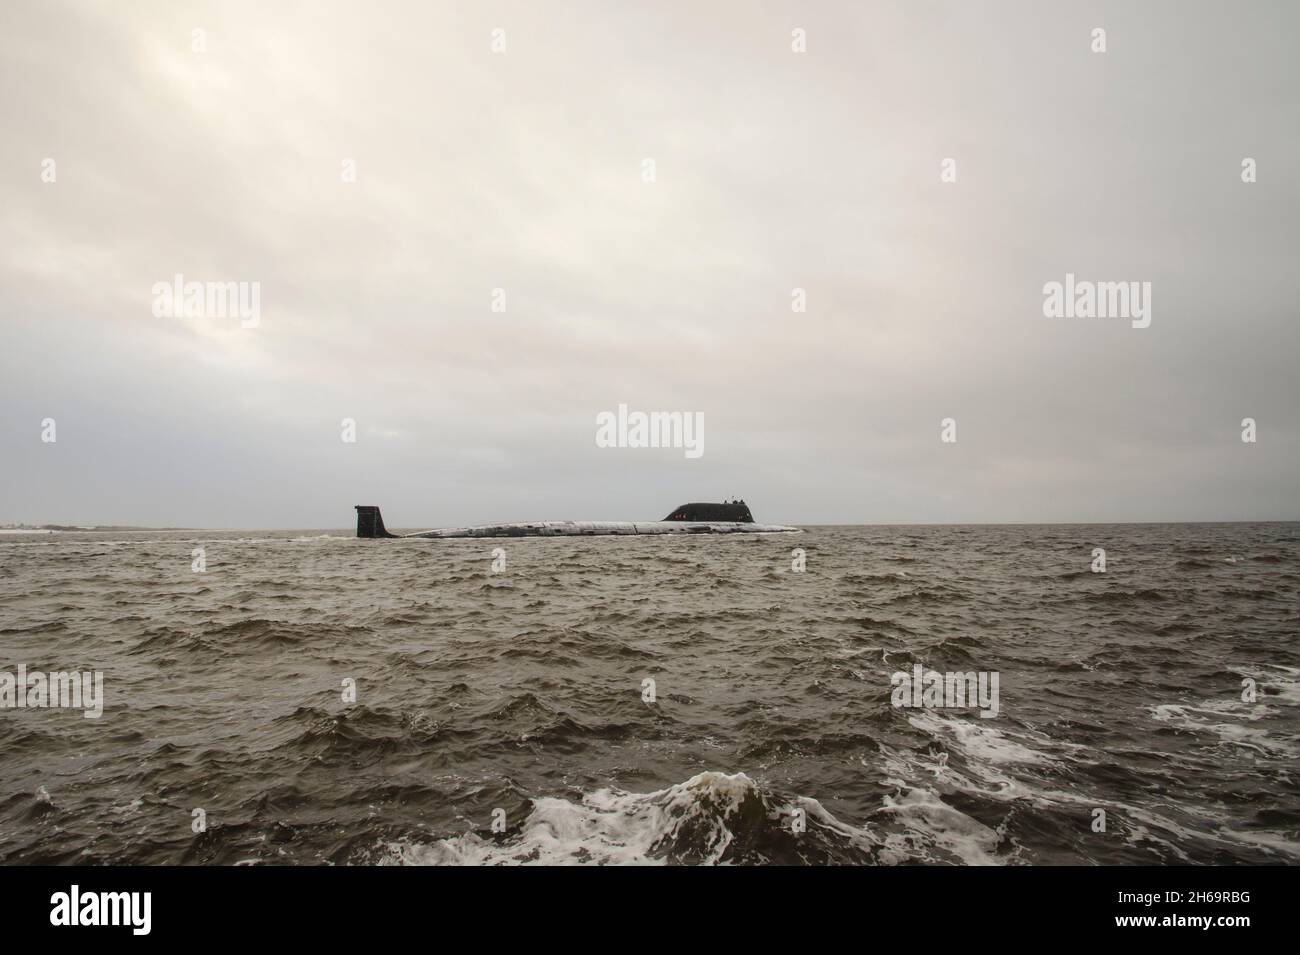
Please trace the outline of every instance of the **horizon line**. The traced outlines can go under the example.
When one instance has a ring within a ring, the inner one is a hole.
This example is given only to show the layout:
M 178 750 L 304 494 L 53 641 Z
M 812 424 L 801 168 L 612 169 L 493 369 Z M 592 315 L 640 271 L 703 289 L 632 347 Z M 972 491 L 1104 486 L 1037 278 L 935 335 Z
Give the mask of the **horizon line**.
M 1300 523 L 1300 517 L 1278 518 L 1164 520 L 1106 520 L 932 521 L 897 521 L 833 523 L 813 522 L 791 524 L 797 527 L 962 527 L 977 526 L 1000 527 L 1049 526 L 1127 526 L 1201 524 L 1271 524 Z M 336 526 L 193 526 L 171 525 L 162 526 L 110 523 L 102 524 L 49 522 L 41 524 L 7 522 L 0 525 L 0 530 L 16 533 L 27 532 L 83 533 L 117 531 L 141 532 L 150 531 L 229 531 L 352 530 L 354 525 Z M 393 528 L 405 530 L 431 528 L 441 526 L 476 526 L 472 525 L 451 525 L 401 524 Z

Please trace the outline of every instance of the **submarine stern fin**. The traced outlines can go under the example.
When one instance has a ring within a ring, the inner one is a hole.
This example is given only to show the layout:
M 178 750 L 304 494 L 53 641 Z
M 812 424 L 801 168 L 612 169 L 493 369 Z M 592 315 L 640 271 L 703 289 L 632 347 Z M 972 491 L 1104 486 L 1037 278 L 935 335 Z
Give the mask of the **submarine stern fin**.
M 397 536 L 386 531 L 379 507 L 375 506 L 356 505 L 355 509 L 357 513 L 357 523 L 356 536 L 363 539 L 386 538 L 393 538 Z

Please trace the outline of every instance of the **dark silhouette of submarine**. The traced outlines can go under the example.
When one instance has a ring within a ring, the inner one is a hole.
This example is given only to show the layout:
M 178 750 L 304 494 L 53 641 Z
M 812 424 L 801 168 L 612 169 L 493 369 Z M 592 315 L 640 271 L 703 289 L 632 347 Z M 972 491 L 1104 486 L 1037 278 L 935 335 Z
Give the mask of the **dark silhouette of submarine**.
M 681 534 L 780 533 L 801 532 L 796 526 L 756 524 L 748 506 L 741 500 L 722 503 L 692 503 L 681 505 L 660 521 L 641 522 L 567 521 L 524 522 L 441 528 L 398 535 L 386 531 L 379 506 L 356 505 L 358 538 L 472 538 Z

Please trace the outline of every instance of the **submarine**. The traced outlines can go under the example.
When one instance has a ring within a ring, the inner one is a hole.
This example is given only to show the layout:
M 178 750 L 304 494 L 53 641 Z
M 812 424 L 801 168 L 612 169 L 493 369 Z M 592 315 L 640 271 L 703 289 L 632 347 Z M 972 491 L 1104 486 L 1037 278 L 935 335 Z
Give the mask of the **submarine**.
M 386 531 L 379 506 L 357 505 L 357 537 L 365 539 L 437 539 L 636 535 L 769 533 L 802 533 L 799 527 L 755 523 L 749 508 L 742 500 L 722 503 L 691 503 L 678 506 L 660 521 L 552 521 L 505 523 L 460 527 L 439 528 L 398 535 Z

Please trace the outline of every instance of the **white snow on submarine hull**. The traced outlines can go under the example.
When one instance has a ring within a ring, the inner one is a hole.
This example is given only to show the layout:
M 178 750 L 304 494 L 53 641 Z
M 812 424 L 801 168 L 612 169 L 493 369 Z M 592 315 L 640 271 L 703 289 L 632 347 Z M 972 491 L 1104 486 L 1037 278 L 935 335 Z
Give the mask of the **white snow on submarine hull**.
M 541 522 L 507 523 L 462 527 L 442 528 L 398 535 L 403 538 L 477 538 L 591 536 L 689 534 L 801 533 L 801 529 L 793 526 L 760 524 L 748 522 L 667 521 L 644 522 L 571 521 L 545 521 Z

